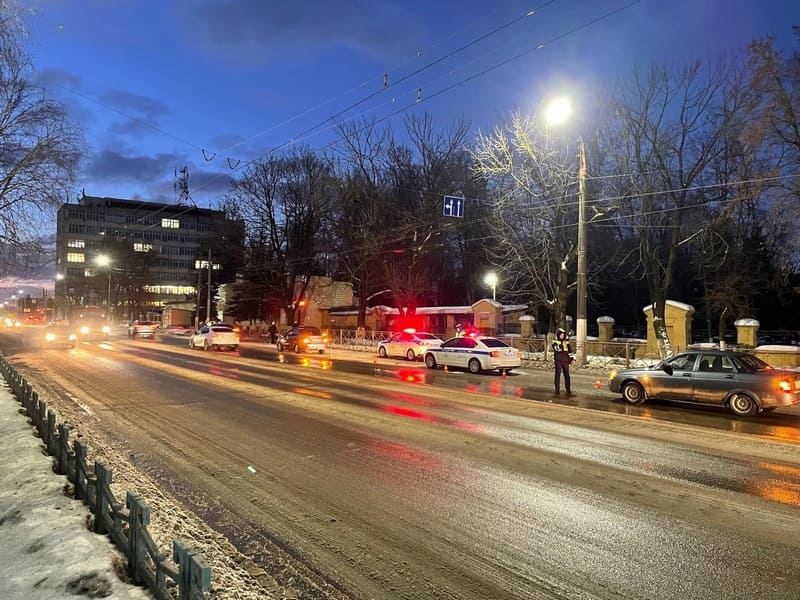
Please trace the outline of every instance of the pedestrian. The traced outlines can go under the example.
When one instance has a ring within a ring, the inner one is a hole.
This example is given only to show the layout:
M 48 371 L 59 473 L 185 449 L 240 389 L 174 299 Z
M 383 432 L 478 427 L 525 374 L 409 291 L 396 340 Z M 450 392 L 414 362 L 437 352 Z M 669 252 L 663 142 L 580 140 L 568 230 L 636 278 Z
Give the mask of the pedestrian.
M 552 347 L 554 354 L 555 373 L 554 378 L 554 385 L 555 395 L 560 395 L 560 381 L 562 372 L 563 372 L 565 388 L 568 396 L 572 396 L 569 367 L 573 360 L 571 353 L 570 343 L 567 337 L 567 332 L 562 328 L 558 328 L 552 343 Z
M 272 321 L 268 329 L 269 335 L 270 335 L 271 343 L 274 344 L 277 342 L 277 336 L 278 338 L 277 331 L 278 333 L 277 327 L 275 321 Z

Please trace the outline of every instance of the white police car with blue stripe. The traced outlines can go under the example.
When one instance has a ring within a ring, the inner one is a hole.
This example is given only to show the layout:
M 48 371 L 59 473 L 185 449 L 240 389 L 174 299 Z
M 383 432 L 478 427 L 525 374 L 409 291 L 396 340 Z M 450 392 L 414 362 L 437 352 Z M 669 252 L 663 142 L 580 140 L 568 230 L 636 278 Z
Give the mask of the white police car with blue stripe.
M 430 348 L 426 350 L 424 357 L 425 366 L 432 369 L 442 366 L 468 369 L 471 373 L 480 373 L 481 371 L 496 370 L 508 372 L 513 369 L 521 366 L 521 355 L 519 351 L 497 338 L 485 336 L 466 336 L 452 338 L 446 341 L 438 348 Z

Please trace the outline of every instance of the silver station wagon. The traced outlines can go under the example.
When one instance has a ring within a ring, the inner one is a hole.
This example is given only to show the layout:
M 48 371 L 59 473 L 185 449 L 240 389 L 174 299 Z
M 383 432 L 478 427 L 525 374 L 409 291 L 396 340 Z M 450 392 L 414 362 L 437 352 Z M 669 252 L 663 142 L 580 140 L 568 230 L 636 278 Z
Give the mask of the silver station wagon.
M 720 405 L 728 407 L 735 415 L 746 417 L 773 410 L 777 408 L 797 405 L 800 394 L 800 373 L 776 368 L 751 354 L 735 351 L 713 350 L 698 350 L 681 353 L 667 359 L 652 367 L 635 368 L 611 372 L 608 384 L 610 391 L 621 394 L 625 400 L 632 404 L 640 404 L 648 399 L 656 399 L 690 403 Z

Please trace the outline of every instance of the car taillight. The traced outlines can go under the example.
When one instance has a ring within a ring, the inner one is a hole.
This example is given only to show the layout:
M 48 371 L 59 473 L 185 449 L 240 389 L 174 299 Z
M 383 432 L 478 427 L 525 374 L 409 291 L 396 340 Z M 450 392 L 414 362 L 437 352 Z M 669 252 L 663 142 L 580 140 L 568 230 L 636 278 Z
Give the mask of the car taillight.
M 792 381 L 787 379 L 781 379 L 777 381 L 777 386 L 780 391 L 787 392 L 794 392 L 794 387 Z
M 324 335 L 322 339 L 324 343 L 327 343 L 328 342 L 328 338 L 329 337 L 325 336 Z
M 233 333 L 234 333 L 238 334 L 240 332 L 240 328 L 239 327 L 235 327 L 234 329 L 233 327 Z

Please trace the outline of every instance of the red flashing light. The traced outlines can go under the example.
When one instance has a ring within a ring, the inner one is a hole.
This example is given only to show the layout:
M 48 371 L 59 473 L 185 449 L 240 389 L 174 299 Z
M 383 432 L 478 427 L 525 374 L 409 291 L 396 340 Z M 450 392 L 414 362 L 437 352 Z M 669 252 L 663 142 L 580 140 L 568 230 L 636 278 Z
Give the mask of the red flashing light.
M 404 334 L 405 333 L 412 334 L 416 333 L 416 329 L 412 327 L 408 328 L 403 329 Z

